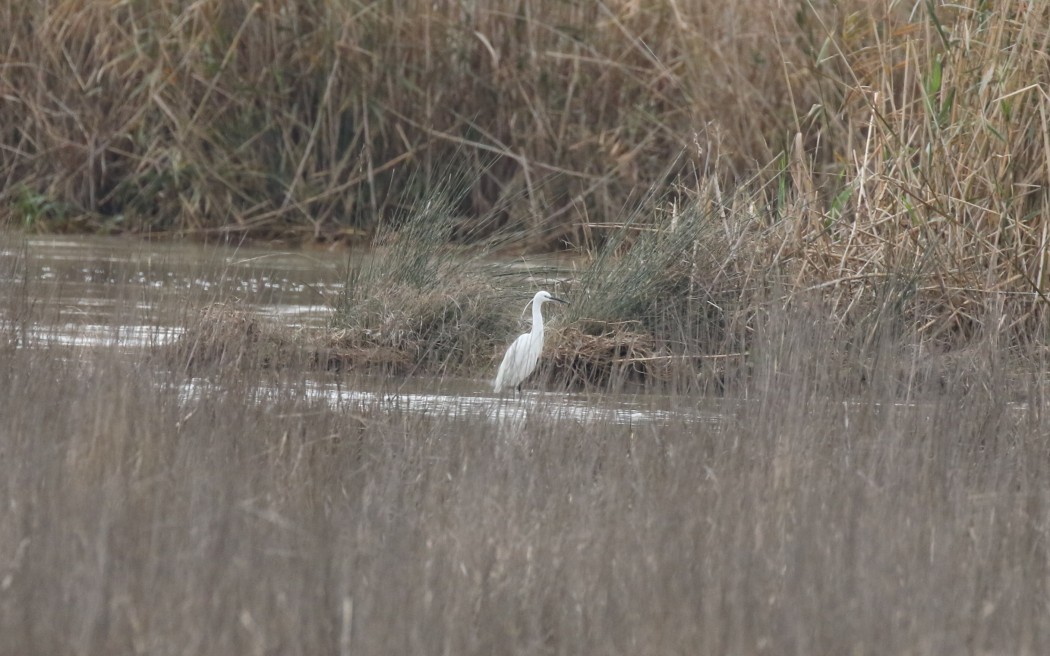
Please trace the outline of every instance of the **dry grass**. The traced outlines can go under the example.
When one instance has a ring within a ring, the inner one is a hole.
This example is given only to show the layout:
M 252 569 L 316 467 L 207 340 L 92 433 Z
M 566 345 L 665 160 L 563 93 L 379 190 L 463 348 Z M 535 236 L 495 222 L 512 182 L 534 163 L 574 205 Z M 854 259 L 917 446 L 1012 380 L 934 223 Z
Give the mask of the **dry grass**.
M 635 186 L 650 187 L 645 169 L 664 166 L 668 148 L 680 148 L 690 137 L 658 122 L 689 105 L 673 75 L 653 86 L 652 69 L 670 70 L 646 52 L 645 43 L 665 30 L 672 13 L 550 3 L 528 8 L 441 5 L 425 2 L 388 4 L 281 2 L 127 3 L 119 5 L 89 0 L 7 3 L 3 20 L 14 28 L 0 77 L 5 93 L 0 170 L 9 181 L 5 195 L 17 205 L 10 218 L 56 229 L 126 229 L 328 239 L 347 239 L 368 231 L 406 199 L 413 205 L 428 197 L 450 167 L 467 174 L 471 215 L 499 208 L 510 221 L 546 235 L 545 242 L 573 234 L 572 221 L 550 219 L 577 215 L 584 206 L 598 216 L 621 205 Z
M 729 221 L 719 227 L 698 201 L 679 211 L 673 203 L 657 225 L 640 225 L 630 218 L 595 253 L 560 267 L 512 268 L 494 261 L 506 240 L 499 238 L 465 247 L 449 243 L 446 235 L 455 222 L 449 213 L 426 206 L 379 233 L 366 256 L 354 258 L 327 330 L 290 329 L 229 304 L 214 305 L 189 320 L 186 333 L 167 355 L 179 366 L 216 365 L 220 368 L 307 366 L 393 375 L 485 375 L 493 368 L 512 337 L 529 327 L 527 304 L 536 288 L 547 288 L 572 301 L 570 306 L 549 309 L 545 364 L 536 380 L 543 386 L 614 390 L 626 385 L 675 393 L 724 392 L 738 378 L 750 375 L 738 365 L 754 349 L 757 330 L 783 313 L 804 311 L 820 318 L 827 338 L 842 345 L 837 357 L 824 363 L 849 375 L 851 390 L 865 386 L 883 344 L 932 372 L 940 361 L 963 362 L 986 342 L 1010 355 L 1012 366 L 1031 370 L 1047 344 L 1048 326 L 1037 312 L 1021 324 L 1012 319 L 1022 299 L 976 292 L 984 307 L 973 306 L 967 319 L 944 317 L 947 306 L 937 290 L 922 288 L 931 275 L 910 268 L 873 277 L 855 290 L 847 309 L 841 309 L 842 291 L 834 285 L 798 286 L 790 257 L 768 267 L 747 222 Z M 917 380 L 935 382 L 939 375 L 925 372 Z
M 188 371 L 207 369 L 232 371 L 276 367 L 297 366 L 301 368 L 315 360 L 309 349 L 317 341 L 315 337 L 311 340 L 303 328 L 292 329 L 261 317 L 249 310 L 232 303 L 215 303 L 206 306 L 190 321 L 178 339 L 155 350 L 159 362 Z
M 513 310 L 506 305 L 506 292 L 520 282 L 521 276 L 495 264 L 492 257 L 514 236 L 508 236 L 482 222 L 458 236 L 471 243 L 467 247 L 453 242 L 460 225 L 454 210 L 457 190 L 454 179 L 421 206 L 406 211 L 378 231 L 367 254 L 351 266 L 326 339 L 329 360 L 350 368 L 377 368 L 402 374 L 424 372 L 445 374 L 486 365 L 498 342 L 513 331 Z M 471 236 L 477 232 L 495 232 L 483 241 Z
M 545 349 L 548 354 L 548 367 L 558 382 L 570 388 L 583 388 L 616 389 L 628 383 L 640 384 L 650 389 L 658 389 L 659 383 L 669 377 L 670 357 L 659 350 L 652 336 L 632 330 L 627 326 L 618 326 L 599 334 L 586 333 L 573 325 L 564 328 L 552 330 L 549 339 L 552 344 Z
M 945 363 L 940 386 L 914 384 L 924 364 L 888 342 L 872 345 L 867 385 L 859 388 L 836 362 L 864 339 L 840 340 L 823 313 L 796 306 L 755 323 L 751 352 L 733 370 L 731 393 L 721 398 L 683 396 L 653 400 L 690 414 L 700 403 L 720 421 L 699 423 L 675 418 L 622 426 L 597 415 L 592 422 L 557 422 L 542 412 L 558 395 L 535 398 L 536 411 L 518 431 L 502 429 L 487 417 L 459 410 L 411 414 L 406 405 L 356 401 L 335 407 L 308 397 L 302 371 L 243 369 L 238 375 L 195 380 L 197 394 L 184 394 L 188 375 L 123 355 L 73 349 L 0 348 L 0 508 L 0 630 L 3 654 L 110 653 L 464 653 L 1043 654 L 1050 648 L 1050 616 L 1046 611 L 1050 520 L 1049 391 L 1040 376 L 1023 380 L 1023 405 L 1012 405 L 1008 355 L 985 339 L 963 369 Z M 0 298 L 5 316 L 18 313 L 27 298 L 12 291 Z M 29 292 L 39 317 L 48 315 L 47 301 Z M 340 384 L 354 388 L 366 382 L 349 374 Z
M 668 163 L 679 151 L 693 154 L 676 171 L 719 182 L 722 191 L 777 198 L 770 219 L 788 218 L 795 241 L 824 226 L 818 217 L 860 216 L 857 237 L 875 238 L 866 225 L 934 224 L 932 231 L 966 241 L 966 227 L 1002 248 L 1037 237 L 1046 218 L 1046 68 L 1041 57 L 1050 24 L 1046 2 L 963 3 L 813 2 L 796 5 L 770 0 L 753 0 L 714 10 L 701 2 L 576 4 L 548 1 L 530 7 L 410 3 L 208 2 L 107 3 L 94 0 L 11 1 L 0 18 L 12 28 L 1 69 L 0 160 L 9 219 L 61 229 L 166 230 L 339 239 L 369 230 L 401 203 L 420 204 L 450 168 L 464 173 L 468 215 L 482 215 L 494 208 L 547 243 L 587 243 L 590 223 L 605 223 L 641 192 L 664 182 Z
M 840 120 L 826 114 L 829 105 L 858 108 L 847 119 L 841 141 L 819 144 L 830 159 L 809 159 L 813 136 L 804 123 L 782 165 L 791 192 L 782 194 L 781 222 L 772 241 L 800 285 L 825 290 L 832 313 L 843 318 L 882 280 L 908 272 L 907 295 L 915 312 L 913 318 L 930 340 L 949 345 L 962 342 L 987 329 L 985 315 L 1004 316 L 1009 333 L 1025 335 L 1033 325 L 1045 324 L 1047 236 L 1050 141 L 1047 130 L 1047 69 L 1035 54 L 1050 37 L 1050 6 L 1045 3 L 1005 3 L 993 9 L 980 3 L 938 7 L 931 3 L 914 11 L 922 19 L 901 23 L 878 13 L 853 16 L 841 28 L 840 41 L 830 42 L 820 70 L 839 71 L 843 78 L 805 120 L 815 126 Z M 841 183 L 829 189 L 827 179 L 838 178 Z

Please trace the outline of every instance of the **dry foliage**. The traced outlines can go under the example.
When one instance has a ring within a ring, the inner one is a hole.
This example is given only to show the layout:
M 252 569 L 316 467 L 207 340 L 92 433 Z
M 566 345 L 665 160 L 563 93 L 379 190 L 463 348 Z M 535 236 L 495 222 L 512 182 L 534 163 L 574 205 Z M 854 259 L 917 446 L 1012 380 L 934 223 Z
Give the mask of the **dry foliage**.
M 374 234 L 400 214 L 449 191 L 460 228 L 442 235 L 445 240 L 510 228 L 519 233 L 516 249 L 572 245 L 594 254 L 612 242 L 597 279 L 616 281 L 611 253 L 621 257 L 633 243 L 618 230 L 650 227 L 671 237 L 670 254 L 635 291 L 653 290 L 649 304 L 600 303 L 614 315 L 602 319 L 674 323 L 674 342 L 703 342 L 727 353 L 747 348 L 734 337 L 757 310 L 721 311 L 727 295 L 764 297 L 771 283 L 793 296 L 820 293 L 832 318 L 846 326 L 875 320 L 890 305 L 937 348 L 958 346 L 991 331 L 1032 342 L 1046 323 L 1050 229 L 1050 73 L 1044 57 L 1050 37 L 1050 5 L 1044 1 L 925 3 L 750 0 L 716 7 L 706 2 L 519 3 L 193 2 L 114 3 L 88 0 L 10 1 L 0 7 L 0 21 L 11 27 L 0 67 L 0 213 L 7 223 L 49 230 L 126 230 L 343 240 Z M 689 231 L 668 226 L 666 204 L 697 217 Z
M 205 306 L 188 323 L 183 333 L 171 344 L 156 348 L 156 355 L 167 365 L 191 371 L 202 369 L 236 371 L 263 368 L 277 368 L 307 364 L 311 358 L 304 349 L 310 342 L 302 329 L 283 326 L 252 311 L 232 303 L 221 302 Z
M 550 368 L 559 382 L 570 388 L 598 389 L 617 389 L 626 384 L 632 384 L 656 387 L 668 378 L 670 356 L 659 350 L 652 335 L 633 331 L 627 326 L 609 326 L 607 331 L 599 334 L 586 333 L 575 327 L 570 326 L 560 330 L 552 330 L 548 338 L 551 343 L 546 349 Z
M 531 395 L 528 419 L 510 427 L 473 404 L 412 412 L 410 402 L 345 399 L 338 407 L 307 393 L 319 380 L 296 369 L 203 379 L 114 352 L 49 347 L 0 349 L 0 584 L 0 651 L 24 655 L 68 653 L 233 654 L 247 653 L 666 654 L 1044 654 L 1050 649 L 1050 615 L 1046 614 L 1050 485 L 1048 388 L 1040 376 L 1023 381 L 1024 403 L 1011 402 L 1005 353 L 986 341 L 966 368 L 973 385 L 949 374 L 941 387 L 914 387 L 897 372 L 918 370 L 915 360 L 881 346 L 867 387 L 857 393 L 833 362 L 851 345 L 833 338 L 820 314 L 785 312 L 755 326 L 754 351 L 737 366 L 735 394 L 717 399 L 692 396 L 632 398 L 643 418 L 616 424 L 602 406 L 608 395 L 572 399 L 596 404 L 593 416 L 558 420 L 563 395 Z M 369 390 L 367 378 L 341 377 L 343 389 Z M 4 294 L 4 311 L 22 301 Z
M 0 164 L 15 219 L 64 227 L 228 232 L 334 238 L 369 229 L 399 203 L 424 200 L 450 166 L 466 173 L 469 214 L 482 215 L 495 206 L 548 243 L 586 239 L 587 223 L 603 223 L 640 191 L 664 183 L 668 161 L 685 149 L 695 174 L 718 177 L 725 191 L 756 193 L 783 175 L 810 217 L 794 217 L 806 233 L 822 224 L 814 217 L 860 215 L 860 234 L 869 222 L 890 222 L 906 233 L 907 206 L 924 221 L 962 222 L 995 244 L 1021 239 L 1044 215 L 1046 67 L 1040 56 L 1049 33 L 1045 2 L 982 3 L 815 2 L 796 4 L 758 0 L 717 7 L 697 1 L 640 5 L 634 2 L 490 4 L 233 1 L 112 3 L 95 0 L 12 0 L 0 16 L 11 29 L 0 77 L 3 94 Z

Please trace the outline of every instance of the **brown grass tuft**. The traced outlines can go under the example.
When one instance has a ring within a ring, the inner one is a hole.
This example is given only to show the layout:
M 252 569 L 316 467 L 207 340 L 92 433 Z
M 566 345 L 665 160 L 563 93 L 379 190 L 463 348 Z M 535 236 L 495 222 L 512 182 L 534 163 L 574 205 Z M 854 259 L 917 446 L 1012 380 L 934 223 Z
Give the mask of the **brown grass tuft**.
M 611 325 L 599 334 L 585 332 L 575 325 L 552 329 L 547 335 L 550 345 L 545 348 L 552 375 L 559 383 L 571 388 L 588 389 L 600 389 L 619 388 L 626 384 L 640 385 L 655 388 L 668 379 L 669 356 L 658 347 L 653 335 L 633 330 L 627 325 Z
M 251 311 L 226 302 L 216 302 L 203 307 L 185 328 L 184 332 L 170 345 L 160 347 L 157 351 L 163 361 L 186 370 L 208 369 L 234 371 L 263 368 L 278 368 L 295 365 L 301 366 L 309 361 L 304 356 L 307 341 L 305 331 L 282 326 Z

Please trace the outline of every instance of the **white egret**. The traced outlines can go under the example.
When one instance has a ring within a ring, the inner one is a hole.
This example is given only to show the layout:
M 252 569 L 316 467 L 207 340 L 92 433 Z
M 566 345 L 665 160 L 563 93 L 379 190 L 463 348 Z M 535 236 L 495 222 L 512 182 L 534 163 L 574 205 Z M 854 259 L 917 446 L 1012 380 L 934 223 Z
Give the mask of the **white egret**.
M 536 368 L 543 348 L 544 332 L 544 323 L 541 309 L 543 302 L 552 301 L 567 304 L 567 301 L 553 297 L 547 291 L 538 291 L 531 301 L 533 308 L 533 319 L 531 331 L 519 336 L 508 349 L 499 368 L 493 387 L 497 393 L 506 388 L 510 388 L 520 390 L 520 385 Z

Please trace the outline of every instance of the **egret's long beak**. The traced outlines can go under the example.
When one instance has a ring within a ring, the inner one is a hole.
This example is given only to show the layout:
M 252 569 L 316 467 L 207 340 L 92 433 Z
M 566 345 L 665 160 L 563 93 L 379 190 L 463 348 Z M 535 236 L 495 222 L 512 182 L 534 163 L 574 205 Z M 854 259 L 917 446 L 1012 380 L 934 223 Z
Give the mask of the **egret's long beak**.
M 551 296 L 549 300 L 558 302 L 564 304 L 568 305 L 569 303 L 568 301 L 558 298 Z

